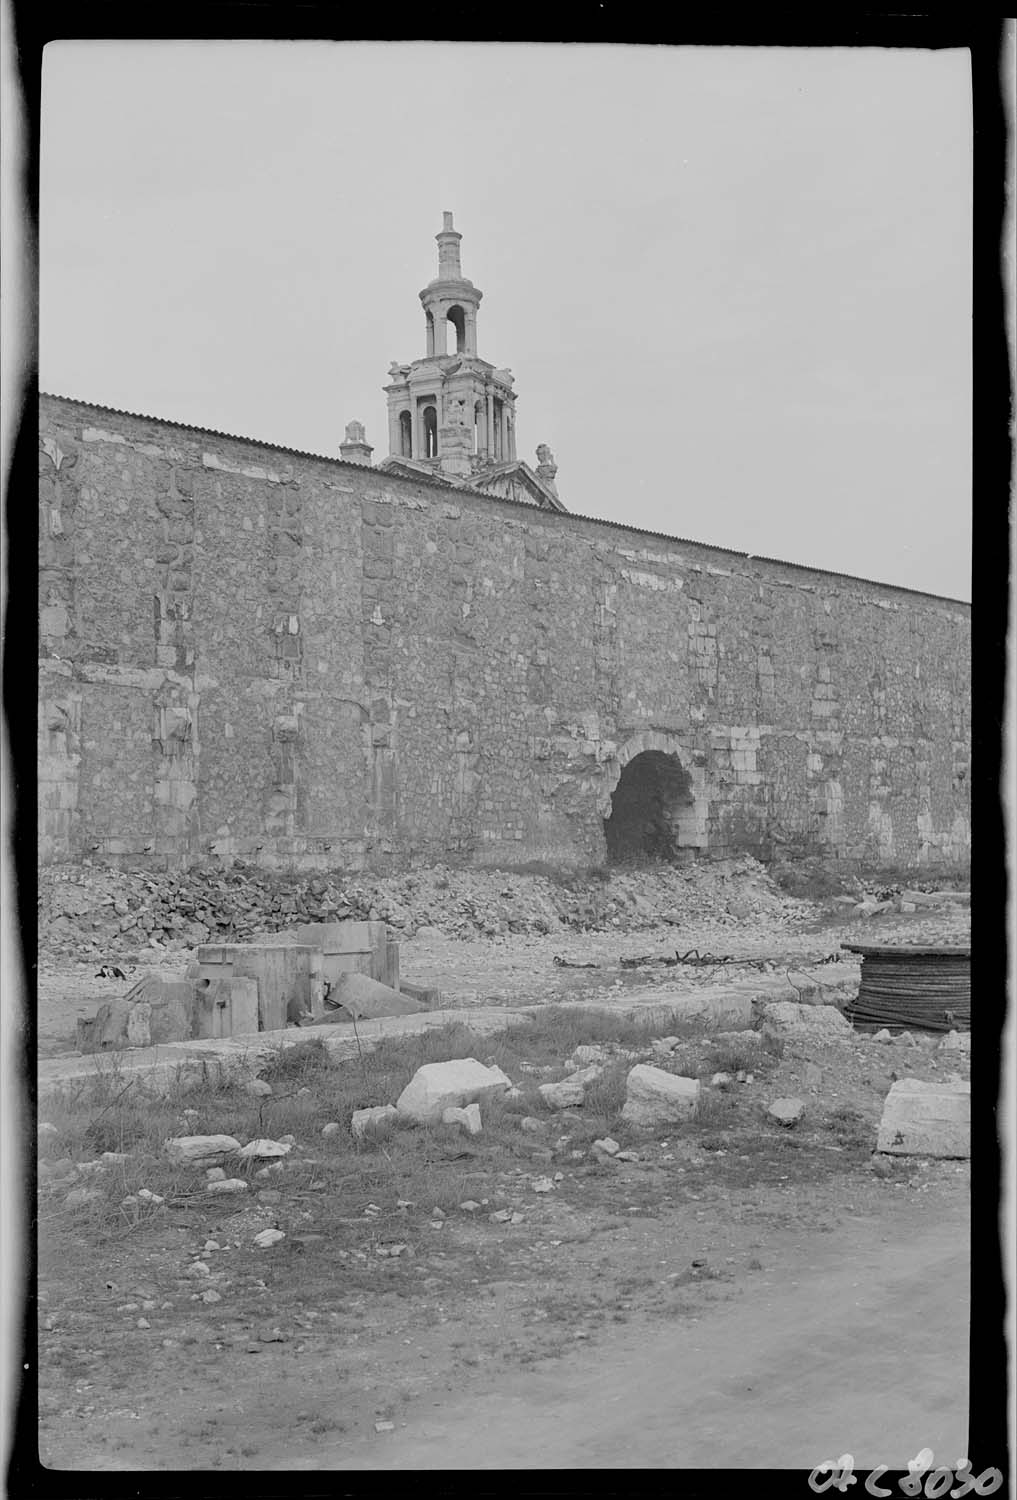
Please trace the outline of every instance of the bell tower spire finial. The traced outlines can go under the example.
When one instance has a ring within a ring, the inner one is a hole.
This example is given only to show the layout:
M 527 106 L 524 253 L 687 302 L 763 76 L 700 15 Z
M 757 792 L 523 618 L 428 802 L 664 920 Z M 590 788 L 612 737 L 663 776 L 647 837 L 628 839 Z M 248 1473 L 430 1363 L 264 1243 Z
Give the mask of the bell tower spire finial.
M 453 226 L 453 215 L 451 211 L 443 211 L 443 229 L 436 237 L 439 249 L 438 262 L 438 281 L 462 279 L 460 256 L 460 244 L 462 236 Z

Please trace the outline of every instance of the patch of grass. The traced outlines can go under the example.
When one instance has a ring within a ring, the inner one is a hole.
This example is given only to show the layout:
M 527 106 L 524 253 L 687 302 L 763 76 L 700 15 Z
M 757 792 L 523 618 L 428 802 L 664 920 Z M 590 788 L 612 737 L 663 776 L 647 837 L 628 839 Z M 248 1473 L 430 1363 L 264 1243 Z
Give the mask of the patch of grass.
M 275 1089 L 294 1084 L 298 1086 L 310 1084 L 313 1079 L 332 1070 L 334 1065 L 323 1039 L 319 1037 L 310 1037 L 298 1043 L 278 1050 L 266 1067 L 261 1070 L 260 1076 Z
M 703 1073 L 726 1072 L 733 1074 L 740 1070 L 753 1073 L 757 1078 L 766 1076 L 776 1068 L 778 1059 L 773 1050 L 767 1045 L 733 1042 L 713 1044 L 706 1050 L 702 1066 Z
M 874 1123 L 858 1110 L 849 1106 L 838 1106 L 827 1113 L 822 1122 L 824 1128 L 832 1134 L 836 1142 L 844 1147 L 871 1149 L 874 1137 Z

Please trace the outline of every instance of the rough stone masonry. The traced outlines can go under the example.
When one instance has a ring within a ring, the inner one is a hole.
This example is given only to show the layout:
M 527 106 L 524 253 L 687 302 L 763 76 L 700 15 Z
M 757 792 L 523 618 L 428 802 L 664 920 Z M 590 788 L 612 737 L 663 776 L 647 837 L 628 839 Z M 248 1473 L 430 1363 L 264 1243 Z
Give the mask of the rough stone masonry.
M 650 533 L 413 477 L 43 395 L 40 402 L 40 843 L 44 861 L 92 857 L 164 867 L 231 853 L 272 866 L 374 868 L 438 861 L 585 864 L 632 853 L 823 852 L 876 862 L 950 864 L 969 858 L 969 605 Z

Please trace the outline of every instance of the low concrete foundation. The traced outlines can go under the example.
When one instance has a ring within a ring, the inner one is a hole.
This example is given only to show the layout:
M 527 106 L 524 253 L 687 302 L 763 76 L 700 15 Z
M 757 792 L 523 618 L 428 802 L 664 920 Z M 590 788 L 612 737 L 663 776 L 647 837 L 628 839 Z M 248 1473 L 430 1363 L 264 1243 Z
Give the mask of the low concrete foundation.
M 514 1008 L 486 1007 L 440 1010 L 304 1029 L 296 1026 L 250 1036 L 171 1043 L 116 1052 L 115 1061 L 102 1055 L 39 1059 L 38 1090 L 40 1099 L 115 1067 L 122 1079 L 134 1078 L 141 1089 L 162 1095 L 177 1087 L 195 1087 L 236 1077 L 254 1077 L 265 1061 L 281 1049 L 305 1043 L 309 1037 L 319 1038 L 337 1060 L 353 1059 L 387 1037 L 420 1034 L 435 1027 L 460 1023 L 483 1035 L 496 1034 L 543 1011 L 540 1005 Z M 706 1028 L 734 1031 L 752 1029 L 760 1004 L 786 998 L 802 990 L 798 975 L 795 986 L 778 976 L 682 993 L 667 985 L 641 990 L 638 997 L 566 1003 L 560 1009 L 607 1011 L 664 1025 L 695 1022 Z M 840 977 L 832 985 L 819 978 L 810 980 L 810 993 L 817 1003 L 836 1003 L 844 984 Z

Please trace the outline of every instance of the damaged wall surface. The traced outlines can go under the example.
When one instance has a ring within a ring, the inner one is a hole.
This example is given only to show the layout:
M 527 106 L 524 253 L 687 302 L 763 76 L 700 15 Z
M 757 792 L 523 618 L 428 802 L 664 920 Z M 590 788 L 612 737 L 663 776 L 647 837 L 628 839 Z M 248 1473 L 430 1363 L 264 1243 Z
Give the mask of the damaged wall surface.
M 47 861 L 89 856 L 166 866 L 221 852 L 277 866 L 372 868 L 436 861 L 593 863 L 638 852 L 663 841 L 673 853 L 820 852 L 884 863 L 949 864 L 969 858 L 969 605 L 461 491 L 345 463 L 44 395 L 40 400 L 40 856 Z

